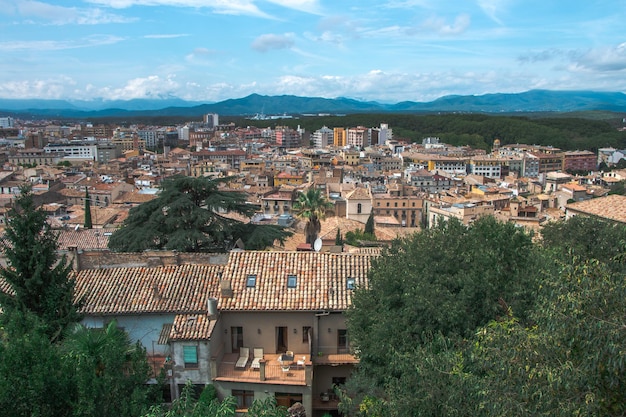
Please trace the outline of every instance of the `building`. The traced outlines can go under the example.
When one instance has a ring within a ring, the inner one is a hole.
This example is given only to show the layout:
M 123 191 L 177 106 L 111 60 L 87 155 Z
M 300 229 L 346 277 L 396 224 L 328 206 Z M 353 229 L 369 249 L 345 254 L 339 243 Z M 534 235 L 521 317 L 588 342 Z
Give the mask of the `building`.
M 346 129 L 347 145 L 359 148 L 363 148 L 371 145 L 371 129 L 366 128 L 363 126 L 359 126 L 355 127 Z
M 563 171 L 568 172 L 583 172 L 588 173 L 597 170 L 597 156 L 592 151 L 568 151 L 563 153 Z
M 281 252 L 247 251 L 222 255 L 172 254 L 167 258 L 158 253 L 137 254 L 138 267 L 120 267 L 112 264 L 111 256 L 96 258 L 90 253 L 75 253 L 77 297 L 84 297 L 84 324 L 90 327 L 104 327 L 113 319 L 145 347 L 156 374 L 161 367 L 166 368 L 172 397 L 176 399 L 187 380 L 201 389 L 208 384 L 214 384 L 220 398 L 231 395 L 238 400 L 238 412 L 244 412 L 253 400 L 274 396 L 279 405 L 303 404 L 308 416 L 321 416 L 327 412 L 337 412 L 338 402 L 332 392 L 333 385 L 344 383 L 358 360 L 352 355 L 343 312 L 350 306 L 353 289 L 366 285 L 367 275 L 374 255 L 303 252 Z M 131 255 L 127 254 L 121 262 L 134 262 Z
M 346 129 L 337 127 L 333 129 L 333 145 L 337 147 L 345 147 L 347 144 L 347 140 Z
M 298 131 L 284 126 L 277 126 L 274 132 L 276 145 L 283 148 L 298 148 L 300 145 L 301 136 Z
M 312 143 L 315 148 L 325 148 L 333 144 L 334 139 L 334 131 L 326 126 L 321 127 L 323 128 L 317 130 L 312 134 L 311 139 Z

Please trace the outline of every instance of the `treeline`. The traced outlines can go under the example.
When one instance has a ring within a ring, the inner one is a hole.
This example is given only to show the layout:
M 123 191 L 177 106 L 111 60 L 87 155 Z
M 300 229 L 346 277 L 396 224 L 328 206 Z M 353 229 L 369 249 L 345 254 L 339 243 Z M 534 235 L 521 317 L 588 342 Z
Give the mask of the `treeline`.
M 626 148 L 626 132 L 619 132 L 615 126 L 620 124 L 614 120 L 598 120 L 570 117 L 538 117 L 502 116 L 479 114 L 458 114 L 424 115 L 394 114 L 359 114 L 346 116 L 310 117 L 265 121 L 256 121 L 241 119 L 233 119 L 238 125 L 245 126 L 273 127 L 283 125 L 295 128 L 299 125 L 311 133 L 325 125 L 330 128 L 356 126 L 377 127 L 386 122 L 393 130 L 394 138 L 420 143 L 423 138 L 431 136 L 438 137 L 444 142 L 457 146 L 469 145 L 476 148 L 490 150 L 495 139 L 500 139 L 502 145 L 518 143 L 524 144 L 552 146 L 565 150 L 590 150 L 594 152 L 603 147 Z

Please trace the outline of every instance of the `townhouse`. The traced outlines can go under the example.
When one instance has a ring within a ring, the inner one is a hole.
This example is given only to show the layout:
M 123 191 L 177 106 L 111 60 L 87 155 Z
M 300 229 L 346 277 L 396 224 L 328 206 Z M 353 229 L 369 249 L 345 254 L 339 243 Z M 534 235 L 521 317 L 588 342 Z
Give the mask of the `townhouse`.
M 145 347 L 156 374 L 162 366 L 166 371 L 171 396 L 175 398 L 188 380 L 200 390 L 207 384 L 213 384 L 221 397 L 232 395 L 238 399 L 238 412 L 244 412 L 253 400 L 274 396 L 279 405 L 289 406 L 301 401 L 309 416 L 321 416 L 327 412 L 336 412 L 338 403 L 331 388 L 345 382 L 358 360 L 351 351 L 343 312 L 349 307 L 354 288 L 367 285 L 366 278 L 374 255 L 338 253 L 241 251 L 218 255 L 200 254 L 171 254 L 162 257 L 160 253 L 91 255 L 75 253 L 77 297 L 84 298 L 84 324 L 93 327 L 103 327 L 113 319 Z

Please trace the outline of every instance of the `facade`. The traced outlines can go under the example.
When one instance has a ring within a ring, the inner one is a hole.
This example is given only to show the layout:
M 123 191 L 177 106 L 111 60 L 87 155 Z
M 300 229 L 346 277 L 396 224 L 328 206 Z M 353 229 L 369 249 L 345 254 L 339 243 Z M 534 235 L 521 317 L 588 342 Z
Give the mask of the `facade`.
M 371 145 L 371 129 L 366 128 L 363 126 L 359 126 L 355 127 L 346 129 L 347 145 L 360 148 L 363 148 Z
M 333 145 L 337 147 L 345 147 L 347 144 L 347 140 L 346 129 L 337 127 L 333 129 Z
M 72 159 L 97 161 L 98 157 L 97 145 L 94 143 L 49 143 L 43 148 L 45 153 L 63 154 L 65 159 L 72 160 Z
M 583 171 L 588 173 L 597 169 L 597 157 L 594 152 L 588 151 L 568 151 L 563 153 L 563 170 L 567 172 Z
M 283 126 L 277 126 L 274 132 L 275 136 L 275 142 L 277 146 L 285 148 L 296 148 L 300 146 L 300 141 L 301 137 L 300 133 L 296 130 Z
M 329 146 L 333 144 L 333 137 L 334 131 L 326 126 L 321 127 L 323 128 L 317 130 L 312 134 L 311 138 L 314 148 L 324 148 Z
M 375 216 L 393 216 L 402 227 L 419 227 L 422 220 L 422 206 L 423 198 L 409 196 L 405 197 L 391 197 L 387 195 L 379 195 L 373 194 L 373 206 Z

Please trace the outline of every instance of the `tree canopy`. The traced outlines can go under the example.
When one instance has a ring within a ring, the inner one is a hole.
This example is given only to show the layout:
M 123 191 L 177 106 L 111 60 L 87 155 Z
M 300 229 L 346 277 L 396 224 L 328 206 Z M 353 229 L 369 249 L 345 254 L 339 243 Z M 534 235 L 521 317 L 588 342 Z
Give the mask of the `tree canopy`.
M 326 212 L 333 208 L 333 203 L 327 200 L 322 193 L 320 189 L 311 187 L 304 192 L 299 194 L 294 206 L 297 216 L 301 217 L 307 220 L 305 227 L 305 231 L 306 243 L 313 245 L 321 229 L 321 221 L 325 218 Z
M 575 218 L 546 226 L 538 243 L 528 234 L 508 224 L 499 224 L 492 218 L 482 219 L 467 227 L 453 220 L 397 242 L 372 265 L 368 287 L 355 289 L 353 307 L 348 313 L 348 331 L 360 364 L 343 393 L 342 408 L 348 415 L 413 416 L 453 416 L 624 415 L 626 411 L 626 362 L 624 325 L 626 286 L 623 274 L 624 261 L 622 244 L 626 241 L 626 227 L 592 218 Z
M 276 240 L 283 242 L 291 233 L 279 226 L 247 223 L 228 217 L 225 213 L 234 213 L 250 218 L 256 211 L 254 206 L 246 203 L 245 194 L 238 192 L 224 190 L 220 186 L 230 180 L 229 178 L 210 179 L 203 177 L 193 177 L 177 176 L 165 180 L 162 185 L 162 189 L 157 198 L 131 209 L 128 217 L 121 228 L 114 232 L 109 241 L 109 248 L 114 251 L 127 252 L 138 252 L 149 249 L 177 250 L 183 252 L 219 252 L 230 250 L 239 238 L 243 241 L 246 249 L 262 249 L 273 244 Z

